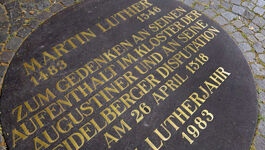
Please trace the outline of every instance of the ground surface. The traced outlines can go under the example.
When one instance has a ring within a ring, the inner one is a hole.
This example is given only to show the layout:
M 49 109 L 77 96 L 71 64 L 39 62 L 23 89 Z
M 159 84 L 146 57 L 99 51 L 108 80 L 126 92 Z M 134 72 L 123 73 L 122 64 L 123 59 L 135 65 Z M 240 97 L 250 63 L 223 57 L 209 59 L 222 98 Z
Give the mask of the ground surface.
M 254 75 L 257 88 L 259 108 L 258 124 L 256 133 L 251 150 L 265 150 L 265 27 L 265 0 L 179 0 L 186 4 L 202 12 L 217 22 L 230 34 L 241 49 L 247 60 L 248 61 Z M 0 0 L 0 78 L 1 84 L 6 70 L 10 62 L 16 51 L 24 40 L 33 30 L 37 28 L 39 24 L 52 16 L 58 12 L 66 8 L 79 2 L 81 0 Z M 3 138 L 0 136 L 0 149 L 5 149 L 5 144 Z

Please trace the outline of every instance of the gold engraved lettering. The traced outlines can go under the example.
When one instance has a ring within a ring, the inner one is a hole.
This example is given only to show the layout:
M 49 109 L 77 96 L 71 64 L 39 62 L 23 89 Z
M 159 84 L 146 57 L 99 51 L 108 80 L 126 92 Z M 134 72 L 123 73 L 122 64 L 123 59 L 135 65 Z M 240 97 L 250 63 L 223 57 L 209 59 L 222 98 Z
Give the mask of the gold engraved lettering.
M 148 146 L 154 150 L 157 150 L 161 149 L 164 145 L 164 143 L 170 139 L 173 131 L 169 129 L 167 125 L 171 125 L 172 129 L 176 131 L 178 131 L 180 127 L 188 121 L 195 112 L 197 112 L 198 108 L 201 107 L 210 96 L 212 93 L 213 95 L 213 89 L 217 89 L 231 74 L 222 67 L 220 67 L 211 75 L 210 75 L 209 79 L 203 82 L 201 86 L 199 86 L 198 91 L 199 92 L 194 92 L 178 107 L 166 118 L 160 126 L 164 131 L 165 132 L 161 132 L 157 127 L 153 132 L 155 133 L 145 139 L 145 142 Z M 164 93 L 165 92 L 167 88 L 163 86 L 162 85 Z M 167 92 L 163 98 L 162 96 L 162 99 L 169 95 Z M 209 86 L 210 80 L 216 84 L 211 83 L 211 86 Z M 175 87 L 176 85 L 172 86 L 172 84 L 171 83 L 171 87 Z M 205 88 L 205 87 L 209 87 L 210 88 Z
M 31 61 L 31 65 L 30 65 L 26 62 L 23 63 L 23 65 L 26 71 L 27 75 L 27 76 L 31 74 L 30 70 L 31 71 L 36 72 L 36 70 L 35 66 L 40 70 L 43 66 L 34 58 L 32 58 Z
M 116 26 L 127 20 L 129 16 L 129 18 L 147 9 L 153 5 L 153 4 L 149 2 L 146 0 L 142 0 L 138 2 L 133 4 L 125 9 L 107 18 L 105 18 L 103 22 L 99 23 L 96 24 L 96 25 L 102 32 L 106 32 L 110 30 Z
M 111 145 L 114 141 L 115 143 L 118 142 L 123 136 L 123 134 L 126 134 L 126 128 L 128 132 L 129 131 L 131 130 L 131 127 L 122 119 L 120 122 L 121 127 L 120 127 L 116 125 L 115 124 L 112 128 L 115 132 L 115 134 L 111 134 L 107 132 L 105 133 L 104 134 L 105 140 L 107 143 L 109 150 L 111 147 Z

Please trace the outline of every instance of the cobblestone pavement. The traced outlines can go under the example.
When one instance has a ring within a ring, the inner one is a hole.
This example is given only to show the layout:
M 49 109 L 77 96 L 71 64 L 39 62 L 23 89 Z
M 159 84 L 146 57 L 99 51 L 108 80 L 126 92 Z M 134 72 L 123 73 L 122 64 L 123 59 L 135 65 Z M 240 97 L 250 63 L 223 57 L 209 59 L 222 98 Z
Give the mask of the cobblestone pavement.
M 232 36 L 234 40 L 239 46 L 248 61 L 254 75 L 257 88 L 259 108 L 258 124 L 255 137 L 252 145 L 251 150 L 265 150 L 265 27 L 265 0 L 178 0 L 202 12 L 217 22 Z M 4 74 L 14 54 L 27 36 L 43 22 L 58 12 L 66 8 L 79 2 L 81 0 L 0 0 L 0 84 L 2 82 Z M 0 135 L 0 150 L 5 148 L 5 144 L 3 139 Z

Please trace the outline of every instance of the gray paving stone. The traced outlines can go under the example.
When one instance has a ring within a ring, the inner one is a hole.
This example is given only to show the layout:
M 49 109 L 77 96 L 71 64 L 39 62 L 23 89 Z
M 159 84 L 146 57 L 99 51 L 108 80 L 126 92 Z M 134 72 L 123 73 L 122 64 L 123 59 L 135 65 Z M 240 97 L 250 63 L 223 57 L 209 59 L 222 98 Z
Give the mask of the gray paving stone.
M 2 52 L 5 46 L 4 43 L 0 43 L 0 52 Z
M 264 9 L 260 7 L 255 7 L 253 11 L 258 14 L 261 15 L 263 15 L 265 11 L 265 9 Z
M 210 9 L 207 9 L 202 12 L 211 18 L 217 15 L 216 14 L 216 13 Z
M 256 75 L 265 76 L 265 69 L 262 65 L 258 64 L 252 64 L 251 67 L 253 71 L 254 74 Z M 261 88 L 265 89 L 265 83 L 264 85 L 263 84 Z M 263 80 L 264 84 L 265 82 L 265 80 L 264 82 Z M 258 78 L 257 80 L 259 80 Z
M 50 7 L 50 11 L 53 13 L 59 12 L 60 11 L 64 8 L 61 4 L 57 3 L 55 4 Z
M 263 0 L 258 0 L 257 5 L 261 7 L 265 6 L 265 1 Z
M 24 38 L 31 33 L 31 32 L 33 30 L 28 27 L 24 27 L 22 28 L 18 31 L 17 36 Z
M 258 26 L 251 22 L 249 25 L 249 27 L 252 31 L 257 32 L 261 29 L 258 27 Z
M 35 28 L 41 23 L 35 20 L 31 20 L 28 25 L 29 27 L 34 29 Z
M 210 2 L 210 0 L 200 0 L 200 3 L 207 4 L 211 3 Z
M 221 6 L 222 4 L 222 8 L 223 7 L 226 9 L 231 9 L 232 7 L 233 6 L 229 3 L 225 1 L 222 1 Z
M 192 5 L 194 2 L 194 0 L 186 0 L 183 2 L 187 5 L 192 6 Z
M 3 54 L 0 55 L 0 62 L 2 62 L 6 63 L 10 62 L 13 56 L 14 56 L 14 52 L 9 51 L 5 51 L 1 53 Z
M 258 125 L 257 128 L 259 133 L 257 134 L 254 141 L 255 143 L 255 147 L 256 149 L 254 150 L 264 150 L 265 146 L 264 130 L 265 129 L 264 116 L 260 116 L 262 115 L 259 116 L 263 118 L 262 119 Z M 258 138 L 262 137 L 261 138 L 261 139 Z
M 251 10 L 256 6 L 252 3 L 245 1 L 242 3 L 242 6 L 246 7 Z
M 244 28 L 243 26 L 240 30 L 244 33 L 248 35 L 251 35 L 255 33 L 248 28 L 244 26 Z
M 251 52 L 247 52 L 245 53 L 244 54 L 244 55 L 247 61 L 250 62 L 255 62 L 255 56 L 256 58 L 255 53 Z
M 261 89 L 265 89 L 265 79 L 261 80 L 262 79 L 256 79 L 256 81 L 258 85 Z M 265 132 L 265 131 L 264 130 L 264 132 Z
M 265 98 L 264 100 L 265 96 L 264 98 L 265 94 L 264 96 L 265 92 L 258 94 L 261 95 L 257 98 L 261 97 L 261 99 L 257 99 L 262 103 L 259 103 L 259 108 L 260 112 L 259 110 L 261 117 L 262 115 L 262 119 L 265 120 L 265 104 L 262 102 L 265 102 Z M 265 128 L 264 129 L 265 131 Z
M 263 136 L 257 135 L 254 142 L 255 142 L 255 146 L 256 150 L 264 150 L 265 148 L 265 138 L 261 137 Z
M 48 0 L 40 0 L 37 4 L 36 2 L 37 9 L 42 10 L 43 10 L 49 7 L 50 5 L 50 1 Z
M 0 14 L 0 23 L 8 22 L 8 16 L 5 14 Z M 2 28 L 1 26 L 0 28 Z
M 261 41 L 265 40 L 265 36 L 261 33 L 255 33 L 255 37 L 260 41 Z
M 235 32 L 236 32 L 236 31 L 235 27 L 229 24 L 225 26 L 224 25 L 224 29 L 228 32 L 232 32 L 230 33 Z
M 203 6 L 197 3 L 194 8 L 195 9 L 201 11 L 203 11 L 205 8 L 205 6 Z
M 233 4 L 240 5 L 241 1 L 242 0 L 231 0 L 232 5 Z
M 34 3 L 30 2 L 25 2 L 21 4 L 21 8 L 24 10 L 24 14 L 26 18 L 30 18 L 36 16 L 37 14 L 35 8 L 36 10 L 36 5 Z
M 8 26 L 9 26 L 9 23 L 8 22 L 1 22 L 1 20 L 0 20 L 0 32 L 7 33 L 8 32 Z M 1 18 L 0 18 L 1 19 Z
M 232 24 L 236 26 L 238 28 L 242 28 L 240 27 L 244 26 L 243 22 L 239 20 L 234 20 L 236 21 L 232 21 Z
M 265 30 L 263 28 L 260 32 L 264 35 L 265 35 Z
M 258 53 L 263 53 L 264 52 L 264 48 L 263 48 L 261 43 L 260 42 L 256 42 L 253 46 L 254 50 Z
M 257 16 L 254 18 L 255 19 L 251 21 L 260 27 L 263 27 L 265 24 L 265 20 L 261 17 Z
M 265 127 L 265 121 L 263 120 L 261 120 L 258 126 L 258 130 L 260 134 L 265 135 L 265 129 L 264 131 Z M 262 115 L 262 117 L 263 117 L 263 116 Z M 265 144 L 265 143 L 264 142 L 264 144 Z M 263 150 L 264 150 L 264 149 L 263 148 Z
M 75 1 L 73 0 L 60 0 L 64 6 L 68 7 L 75 3 Z
M 225 11 L 227 12 L 222 13 L 223 18 L 224 17 L 229 21 L 233 20 L 238 17 L 238 16 L 233 13 L 229 11 Z
M 14 9 L 16 8 L 8 10 L 8 14 L 10 21 L 14 21 L 18 18 L 22 16 L 21 10 L 19 9 Z
M 261 61 L 265 64 L 265 54 L 259 54 L 259 57 Z
M 24 0 L 20 5 L 22 9 L 28 11 L 36 9 L 36 7 L 35 3 L 33 3 L 29 1 Z
M 252 49 L 250 45 L 247 43 L 240 43 L 239 45 L 240 49 L 244 52 L 250 51 Z
M 253 44 L 254 43 L 255 43 L 259 42 L 254 35 L 248 35 L 247 38 L 249 42 Z
M 265 49 L 265 40 L 261 42 L 263 43 L 262 44 Z
M 222 1 L 221 2 L 218 0 L 211 0 L 211 5 L 220 5 Z
M 8 33 L 0 32 L 0 43 L 4 43 L 7 39 L 8 37 Z
M 8 22 L 8 18 L 7 15 L 3 14 L 0 14 L 0 23 Z
M 245 8 L 241 6 L 234 5 L 232 8 L 232 12 L 237 13 L 235 14 L 243 15 L 245 11 Z
M 19 2 L 17 1 L 9 1 L 9 2 L 5 4 L 6 9 L 7 11 L 15 8 L 19 7 Z
M 252 12 L 248 10 L 246 10 L 243 15 L 243 17 L 247 18 L 248 19 L 253 19 L 255 16 L 256 15 Z
M 43 21 L 44 21 L 49 18 L 52 14 L 51 13 L 47 11 L 44 11 L 39 14 L 38 15 L 37 17 L 36 15 L 36 19 L 42 22 Z
M 219 9 L 220 8 L 219 5 L 213 4 L 209 5 L 209 8 L 215 10 Z
M 7 42 L 6 47 L 6 49 L 11 50 L 17 50 L 21 44 L 23 40 L 22 38 L 18 37 L 13 37 Z
M 215 21 L 221 25 L 229 24 L 228 23 L 227 19 L 226 21 L 222 16 L 216 16 L 218 17 L 214 18 Z
M 5 12 L 4 6 L 0 4 L 0 14 L 4 14 Z
M 261 101 L 265 102 L 265 92 L 261 91 L 263 92 L 259 92 L 258 95 L 258 99 Z M 263 116 L 265 117 L 265 106 L 261 107 L 263 108 L 262 112 L 264 115 Z M 263 103 L 263 105 L 264 105 L 264 104 Z
M 241 43 L 242 42 L 246 42 L 246 40 L 242 35 L 240 32 L 236 32 L 232 34 L 232 36 L 237 42 Z
M 23 25 L 24 21 L 24 19 L 22 18 L 18 18 L 17 20 L 12 23 L 11 22 L 12 26 L 10 26 L 9 33 L 12 34 L 18 31 L 19 28 Z
M 244 24 L 245 25 L 247 26 L 250 22 L 249 21 L 249 19 L 242 17 L 239 18 Z
M 221 14 L 225 12 L 226 12 L 226 10 L 222 8 L 220 10 L 220 8 L 216 10 L 217 13 Z
M 221 7 L 218 6 L 222 4 L 221 3 L 219 0 L 212 0 L 209 6 L 210 6 L 211 9 L 215 9 L 215 10 Z

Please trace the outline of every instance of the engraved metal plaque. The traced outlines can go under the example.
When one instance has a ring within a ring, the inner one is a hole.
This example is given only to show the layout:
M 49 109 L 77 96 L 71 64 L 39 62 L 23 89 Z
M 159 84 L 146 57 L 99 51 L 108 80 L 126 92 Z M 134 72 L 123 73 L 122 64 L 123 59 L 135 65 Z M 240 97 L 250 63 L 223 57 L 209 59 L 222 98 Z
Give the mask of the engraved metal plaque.
M 257 102 L 255 85 L 248 65 L 238 47 L 223 29 L 201 13 L 173 0 L 89 0 L 68 8 L 52 17 L 35 30 L 24 42 L 14 57 L 6 74 L 3 86 L 1 101 L 1 120 L 6 141 L 9 149 L 91 149 L 100 150 L 105 149 L 144 150 L 148 149 L 155 150 L 161 149 L 174 150 L 248 150 L 253 136 L 257 118 Z

